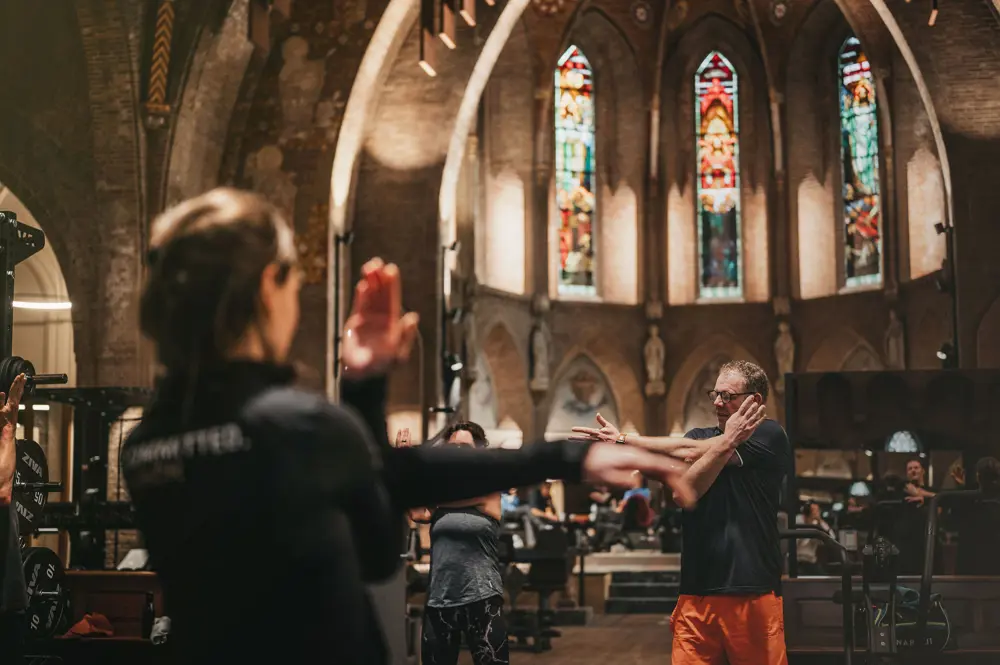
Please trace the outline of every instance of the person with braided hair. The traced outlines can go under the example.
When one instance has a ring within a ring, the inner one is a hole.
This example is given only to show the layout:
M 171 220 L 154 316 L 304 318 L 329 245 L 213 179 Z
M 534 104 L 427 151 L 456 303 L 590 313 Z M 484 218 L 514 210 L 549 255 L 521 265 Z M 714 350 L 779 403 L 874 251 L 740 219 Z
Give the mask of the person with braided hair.
M 417 330 L 417 315 L 401 313 L 401 283 L 398 268 L 374 258 L 363 266 L 343 335 L 343 406 L 333 405 L 321 396 L 296 387 L 287 359 L 298 327 L 300 275 L 291 228 L 272 204 L 252 193 L 218 188 L 163 213 L 152 226 L 150 268 L 140 307 L 142 329 L 154 344 L 161 368 L 154 399 L 122 448 L 122 469 L 172 623 L 171 638 L 180 661 L 193 665 L 267 660 L 373 665 L 387 662 L 387 648 L 365 584 L 387 580 L 401 564 L 406 510 L 458 501 L 551 478 L 625 485 L 637 469 L 672 486 L 683 503 L 690 504 L 694 490 L 681 477 L 687 465 L 644 451 L 602 443 L 538 442 L 513 450 L 487 450 L 464 446 L 392 447 L 387 440 L 385 413 L 387 372 L 408 355 Z

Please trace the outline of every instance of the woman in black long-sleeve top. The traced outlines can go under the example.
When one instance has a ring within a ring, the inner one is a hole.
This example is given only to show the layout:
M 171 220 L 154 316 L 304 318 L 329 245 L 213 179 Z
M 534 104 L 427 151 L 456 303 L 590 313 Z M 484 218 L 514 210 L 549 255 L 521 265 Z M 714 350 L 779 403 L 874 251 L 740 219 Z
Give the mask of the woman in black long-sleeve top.
M 171 642 L 185 664 L 260 661 L 382 664 L 387 653 L 364 583 L 387 579 L 399 566 L 405 509 L 459 500 L 554 477 L 624 483 L 634 468 L 674 483 L 677 477 L 670 461 L 629 448 L 598 444 L 538 443 L 515 451 L 425 447 L 394 449 L 388 443 L 384 416 L 385 374 L 394 362 L 406 357 L 418 324 L 415 315 L 400 316 L 400 283 L 397 268 L 374 259 L 363 268 L 343 340 L 345 409 L 292 385 L 293 374 L 284 364 L 297 328 L 299 280 L 292 231 L 274 208 L 255 194 L 217 189 L 164 213 L 152 229 L 149 276 L 141 302 L 142 329 L 153 340 L 163 371 L 153 402 L 127 441 L 122 456 L 123 471 L 172 622 Z

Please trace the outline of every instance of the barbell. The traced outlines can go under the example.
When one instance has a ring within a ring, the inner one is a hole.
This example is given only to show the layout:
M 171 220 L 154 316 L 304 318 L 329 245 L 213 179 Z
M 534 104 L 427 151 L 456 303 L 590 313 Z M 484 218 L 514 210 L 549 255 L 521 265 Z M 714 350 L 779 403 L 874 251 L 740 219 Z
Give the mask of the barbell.
M 0 360 L 0 392 L 6 393 L 16 377 L 20 374 L 25 374 L 26 380 L 24 391 L 24 397 L 30 397 L 34 395 L 36 385 L 52 385 L 65 384 L 69 381 L 67 374 L 36 374 L 35 369 L 32 363 L 19 356 L 11 356 Z

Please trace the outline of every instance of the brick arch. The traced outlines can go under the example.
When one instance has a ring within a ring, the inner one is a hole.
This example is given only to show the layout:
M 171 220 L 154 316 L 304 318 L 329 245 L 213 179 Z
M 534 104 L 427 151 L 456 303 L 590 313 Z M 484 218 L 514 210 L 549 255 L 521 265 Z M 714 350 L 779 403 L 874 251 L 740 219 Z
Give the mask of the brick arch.
M 846 365 L 858 360 L 861 353 L 873 363 L 877 363 L 876 370 L 885 367 L 880 355 L 870 343 L 853 330 L 846 327 L 841 327 L 828 335 L 810 357 L 806 365 L 806 372 L 833 372 L 842 371 Z
M 529 380 L 527 366 L 510 330 L 503 321 L 494 323 L 482 340 L 480 350 L 490 370 L 496 402 L 497 423 L 509 417 L 517 423 L 522 432 L 529 433 L 533 431 L 534 415 L 534 407 L 529 388 Z
M 721 356 L 749 361 L 764 367 L 741 343 L 730 335 L 720 333 L 707 338 L 692 352 L 688 354 L 678 370 L 672 378 L 666 401 L 667 431 L 672 433 L 681 432 L 683 427 L 688 396 L 693 388 L 695 382 L 707 364 Z M 775 401 L 770 397 L 769 402 Z
M 606 345 L 592 344 L 578 344 L 569 349 L 562 357 L 553 375 L 554 379 L 550 384 L 554 387 L 560 385 L 568 369 L 578 358 L 583 357 L 590 361 L 600 371 L 611 390 L 617 409 L 620 422 L 615 424 L 622 428 L 627 423 L 632 423 L 640 428 L 645 425 L 645 398 L 638 378 L 629 363 L 616 351 Z
M 342 288 L 352 281 L 350 271 L 375 255 L 397 264 L 406 280 L 404 305 L 427 321 L 437 320 L 439 305 L 438 271 L 442 260 L 451 260 L 452 254 L 443 254 L 437 211 L 446 162 L 465 92 L 490 39 L 477 39 L 477 35 L 489 35 L 502 19 L 526 5 L 522 0 L 499 7 L 486 7 L 477 12 L 477 29 L 459 26 L 456 37 L 457 49 L 440 51 L 435 77 L 429 77 L 418 67 L 421 31 L 414 24 L 416 13 L 399 22 L 398 46 L 391 35 L 379 35 L 396 5 L 392 1 L 380 21 L 353 85 L 348 108 L 357 93 L 359 103 L 368 94 L 367 117 L 361 118 L 356 127 L 348 125 L 349 108 L 340 129 L 337 152 L 355 142 L 354 130 L 363 132 L 345 181 L 335 154 L 331 184 L 333 195 L 331 206 L 350 203 L 349 215 L 331 211 L 329 234 L 351 227 L 354 233 L 340 282 Z M 425 394 L 431 394 L 439 380 L 438 372 L 427 371 L 422 378 L 413 377 L 409 389 L 415 394 L 422 384 Z M 388 49 L 387 39 L 395 45 L 393 53 L 384 51 L 379 59 L 382 69 L 370 73 L 365 63 L 376 48 Z M 433 344 L 428 344 L 424 351 L 426 367 L 438 367 Z M 331 270 L 327 301 L 335 297 L 346 299 L 347 293 L 337 291 Z M 327 329 L 338 329 L 340 324 L 332 319 L 334 307 L 327 307 Z M 328 235 L 328 258 L 333 266 L 337 244 Z M 327 368 L 332 371 L 332 342 L 328 335 Z
M 147 212 L 143 193 L 138 80 L 133 69 L 133 42 L 130 28 L 138 21 L 138 14 L 128 13 L 126 5 L 95 0 L 81 0 L 75 4 L 87 70 L 94 166 L 96 213 L 99 222 L 91 229 L 102 250 L 94 254 L 97 297 L 91 305 L 95 319 L 101 321 L 95 369 L 96 381 L 103 385 L 141 385 L 151 380 L 152 364 L 145 357 L 138 324 L 138 285 L 142 280 L 142 254 L 146 239 Z
M 255 48 L 247 38 L 250 8 L 247 0 L 227 0 L 224 14 L 216 27 L 215 12 L 224 13 L 210 2 L 202 3 L 194 9 L 192 35 L 188 51 L 181 51 L 176 47 L 171 60 L 177 63 L 177 99 L 172 120 L 164 130 L 167 136 L 162 168 L 162 181 L 159 191 L 150 194 L 150 207 L 156 210 L 167 207 L 209 190 L 223 182 L 223 161 L 226 156 L 232 161 L 239 159 L 240 148 L 227 145 L 227 135 L 235 142 L 241 135 L 234 123 L 234 110 L 242 92 L 249 93 L 255 86 L 245 86 L 245 78 L 259 74 L 267 61 L 264 57 L 252 58 Z M 245 105 L 249 111 L 253 99 L 244 99 Z M 187 27 L 179 24 L 176 29 L 179 34 Z M 175 35 L 174 44 L 183 43 Z
M 976 366 L 979 368 L 1000 369 L 1000 295 L 993 302 L 980 321 L 977 331 L 977 361 Z

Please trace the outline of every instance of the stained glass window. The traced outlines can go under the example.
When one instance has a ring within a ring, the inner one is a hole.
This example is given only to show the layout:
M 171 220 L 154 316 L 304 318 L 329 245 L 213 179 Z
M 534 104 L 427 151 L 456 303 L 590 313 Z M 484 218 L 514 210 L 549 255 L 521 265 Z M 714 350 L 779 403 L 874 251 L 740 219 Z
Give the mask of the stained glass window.
M 582 52 L 572 45 L 563 54 L 555 71 L 555 155 L 556 201 L 559 212 L 558 227 L 559 259 L 558 293 L 566 295 L 595 295 L 594 269 L 595 177 L 595 119 L 593 78 L 590 64 Z
M 839 55 L 841 147 L 843 177 L 843 233 L 846 287 L 880 283 L 882 261 L 880 187 L 879 182 L 879 146 L 875 84 L 870 65 L 857 38 L 850 37 L 844 42 Z
M 742 294 L 742 276 L 740 201 L 738 78 L 732 64 L 720 53 L 712 52 L 702 62 L 695 75 L 695 125 L 697 145 L 697 233 L 701 298 L 739 298 Z

